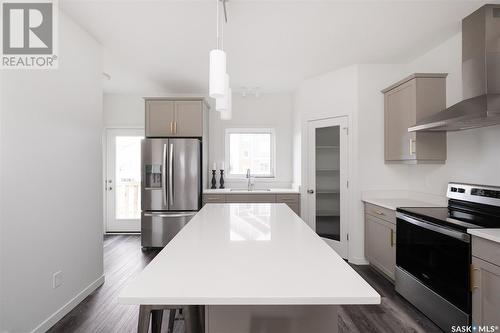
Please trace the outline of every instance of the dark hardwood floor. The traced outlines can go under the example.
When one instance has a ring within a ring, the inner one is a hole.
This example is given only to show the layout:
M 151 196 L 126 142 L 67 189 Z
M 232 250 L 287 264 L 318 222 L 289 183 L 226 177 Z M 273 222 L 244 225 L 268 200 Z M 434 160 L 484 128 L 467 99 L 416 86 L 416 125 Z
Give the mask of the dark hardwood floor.
M 119 292 L 128 280 L 139 273 L 156 255 L 159 251 L 152 251 L 142 252 L 140 245 L 140 235 L 111 235 L 104 238 L 104 268 L 106 279 L 105 283 L 50 329 L 49 332 L 136 332 L 138 307 L 118 304 L 117 299 Z M 433 323 L 395 292 L 392 284 L 367 266 L 353 266 L 356 271 L 368 281 L 382 296 L 382 304 L 365 306 L 342 306 L 339 315 L 339 332 L 372 332 L 388 333 L 413 332 L 442 332 Z M 175 327 L 175 333 L 183 333 L 183 321 L 177 320 Z M 167 332 L 168 312 L 165 311 L 162 332 Z

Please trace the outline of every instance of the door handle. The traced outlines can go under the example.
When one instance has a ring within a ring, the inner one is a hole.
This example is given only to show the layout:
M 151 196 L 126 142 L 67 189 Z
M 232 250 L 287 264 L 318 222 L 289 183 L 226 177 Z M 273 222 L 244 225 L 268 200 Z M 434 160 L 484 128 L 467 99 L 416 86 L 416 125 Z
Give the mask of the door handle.
M 415 147 L 414 149 L 415 144 L 415 140 L 412 138 L 410 138 L 409 141 L 409 153 L 410 155 L 414 155 L 415 153 Z
M 167 144 L 164 144 L 163 149 L 162 169 L 161 181 L 162 183 L 162 193 L 163 205 L 166 206 L 167 206 L 167 201 L 166 196 L 167 198 L 166 179 L 167 175 L 166 175 L 167 151 Z
M 173 143 L 170 143 L 169 148 L 169 169 L 168 173 L 169 173 L 168 187 L 168 191 L 169 203 L 172 206 L 174 204 L 173 191 L 174 187 L 173 180 Z
M 394 230 L 392 229 L 390 229 L 390 246 L 393 247 L 394 247 Z
M 306 192 L 309 194 L 313 194 L 314 192 L 314 190 L 310 189 Z
M 174 129 L 173 133 L 176 134 L 177 134 L 177 124 L 175 120 L 173 123 L 173 129 Z
M 174 133 L 173 130 L 173 123 L 171 120 L 170 125 L 170 133 L 173 134 Z
M 477 289 L 480 287 L 477 285 L 475 285 L 474 273 L 477 271 L 479 271 L 479 268 L 474 268 L 474 267 L 471 263 L 470 268 L 470 291 L 472 292 L 475 290 L 473 289 Z

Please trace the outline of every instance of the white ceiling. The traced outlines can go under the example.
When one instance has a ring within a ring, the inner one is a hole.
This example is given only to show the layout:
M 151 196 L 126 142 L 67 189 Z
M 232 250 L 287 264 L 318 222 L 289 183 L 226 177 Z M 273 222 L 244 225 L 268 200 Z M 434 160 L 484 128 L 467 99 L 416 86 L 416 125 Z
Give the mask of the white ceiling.
M 302 79 L 352 64 L 365 63 L 394 63 L 407 62 L 448 38 L 459 31 L 461 19 L 487 1 L 342 1 L 230 0 L 228 4 L 229 21 L 225 26 L 225 46 L 232 89 L 238 91 L 243 86 L 260 87 L 262 91 L 285 91 L 294 89 Z M 62 0 L 61 8 L 101 43 L 105 50 L 104 71 L 111 75 L 111 80 L 105 83 L 105 91 L 119 93 L 206 93 L 208 82 L 208 53 L 215 45 L 215 0 L 183 1 L 162 0 L 152 1 L 129 0 L 91 1 Z

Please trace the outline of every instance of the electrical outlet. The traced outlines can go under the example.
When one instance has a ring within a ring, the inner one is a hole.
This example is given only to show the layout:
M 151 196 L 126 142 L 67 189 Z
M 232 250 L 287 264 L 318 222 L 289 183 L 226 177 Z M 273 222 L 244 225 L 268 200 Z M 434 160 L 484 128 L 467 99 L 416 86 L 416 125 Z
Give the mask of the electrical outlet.
M 63 278 L 62 271 L 58 271 L 53 274 L 53 289 L 55 289 L 62 285 L 63 282 Z

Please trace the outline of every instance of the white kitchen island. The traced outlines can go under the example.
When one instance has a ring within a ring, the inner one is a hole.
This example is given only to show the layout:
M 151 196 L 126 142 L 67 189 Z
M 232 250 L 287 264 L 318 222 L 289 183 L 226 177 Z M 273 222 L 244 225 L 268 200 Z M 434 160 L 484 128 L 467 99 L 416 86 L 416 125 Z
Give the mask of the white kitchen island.
M 144 313 L 170 305 L 184 307 L 187 332 L 228 333 L 271 332 L 275 333 L 326 332 L 337 332 L 337 306 L 344 304 L 380 304 L 380 295 L 366 282 L 303 221 L 284 204 L 207 204 L 156 257 L 140 274 L 123 289 L 119 297 L 121 304 L 141 304 L 142 316 L 139 330 L 146 330 L 149 323 L 149 313 L 144 326 Z

